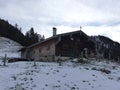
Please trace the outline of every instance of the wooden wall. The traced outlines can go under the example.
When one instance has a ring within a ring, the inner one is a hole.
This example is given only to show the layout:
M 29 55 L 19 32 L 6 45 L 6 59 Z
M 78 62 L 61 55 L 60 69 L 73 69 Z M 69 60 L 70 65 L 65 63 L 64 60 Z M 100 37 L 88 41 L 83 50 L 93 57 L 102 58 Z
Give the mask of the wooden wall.
M 56 56 L 69 57 L 81 57 L 82 52 L 83 53 L 83 57 L 84 56 L 88 57 L 86 56 L 93 57 L 94 57 L 95 45 L 92 41 L 89 41 L 89 37 L 84 36 L 79 34 L 80 33 L 78 33 L 74 35 L 70 35 L 62 37 L 60 42 L 56 45 Z
M 95 44 L 91 41 L 88 39 L 90 38 L 79 33 L 76 34 L 66 35 L 61 37 L 61 36 L 55 39 L 55 38 L 44 42 L 38 45 L 31 48 L 28 48 L 24 54 L 26 54 L 26 58 L 35 60 L 46 61 L 57 61 L 61 56 L 64 60 L 66 58 L 73 57 L 77 58 L 78 57 L 84 57 L 82 56 L 89 57 L 94 57 L 95 55 Z
M 35 46 L 31 48 L 29 48 L 29 50 L 27 52 L 27 58 L 36 60 L 45 61 L 50 61 L 48 60 L 52 61 L 50 60 L 54 61 L 55 51 L 55 40 L 51 40 L 47 41 L 39 45 Z

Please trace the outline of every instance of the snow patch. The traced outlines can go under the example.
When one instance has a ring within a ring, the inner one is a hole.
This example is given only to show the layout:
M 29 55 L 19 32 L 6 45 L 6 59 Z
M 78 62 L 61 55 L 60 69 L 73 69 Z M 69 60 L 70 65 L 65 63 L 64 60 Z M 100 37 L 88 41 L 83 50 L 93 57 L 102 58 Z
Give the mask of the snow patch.
M 0 89 L 3 90 L 120 90 L 120 67 L 118 64 L 110 62 L 102 61 L 100 62 L 96 61 L 92 61 L 89 63 L 84 64 L 67 61 L 68 62 L 63 62 L 60 66 L 59 63 L 53 63 L 41 62 L 37 62 L 37 66 L 34 66 L 34 62 L 17 62 L 8 64 L 8 66 L 6 67 L 0 66 L 0 77 L 3 77 L 1 78 L 0 79 Z M 102 68 L 104 68 L 111 71 L 111 73 L 108 73 L 108 74 L 101 71 L 98 71 Z M 96 68 L 96 70 L 94 69 L 92 68 Z M 97 70 L 98 68 L 99 70 Z
M 0 58 L 5 56 L 6 53 L 7 57 L 11 57 L 9 58 L 13 57 L 11 58 L 16 58 L 20 57 L 20 52 L 17 51 L 21 49 L 19 48 L 22 48 L 22 46 L 16 42 L 7 38 L 3 37 L 0 37 Z

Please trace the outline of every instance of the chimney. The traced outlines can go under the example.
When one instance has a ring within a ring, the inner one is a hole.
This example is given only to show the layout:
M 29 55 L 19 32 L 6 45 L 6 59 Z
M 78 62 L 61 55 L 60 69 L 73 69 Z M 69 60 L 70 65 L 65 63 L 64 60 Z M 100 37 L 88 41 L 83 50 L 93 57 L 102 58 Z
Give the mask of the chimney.
M 57 32 L 57 30 L 54 26 L 53 28 L 53 36 L 55 36 Z
M 82 30 L 82 26 L 80 26 L 80 32 Z

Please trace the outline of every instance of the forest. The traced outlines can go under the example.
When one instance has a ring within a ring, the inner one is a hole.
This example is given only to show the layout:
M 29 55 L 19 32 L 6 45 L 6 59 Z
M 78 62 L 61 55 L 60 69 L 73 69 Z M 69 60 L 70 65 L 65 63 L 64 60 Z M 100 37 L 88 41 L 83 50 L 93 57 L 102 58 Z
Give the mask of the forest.
M 42 39 L 43 41 L 45 37 L 43 36 L 45 35 L 41 35 L 34 32 L 34 28 L 32 27 L 24 34 L 26 35 L 23 34 L 22 30 L 23 29 L 16 24 L 14 26 L 10 24 L 7 20 L 1 19 L 0 20 L 0 36 L 6 37 L 15 41 L 19 43 L 24 46 L 28 46 L 35 43 L 41 41 Z

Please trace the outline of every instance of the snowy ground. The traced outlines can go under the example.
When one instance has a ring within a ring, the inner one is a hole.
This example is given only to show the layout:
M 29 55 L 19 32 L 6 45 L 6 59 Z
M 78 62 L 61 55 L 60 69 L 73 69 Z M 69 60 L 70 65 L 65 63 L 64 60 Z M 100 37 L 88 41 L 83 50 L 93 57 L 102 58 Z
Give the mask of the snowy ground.
M 23 47 L 21 45 L 14 41 L 4 37 L 0 37 L 0 58 L 4 57 L 6 53 L 7 57 L 8 57 L 12 58 L 10 57 L 16 58 L 20 57 L 20 52 L 17 51 L 19 50 Z
M 93 61 L 86 64 L 75 63 L 73 62 L 67 61 L 61 64 L 61 65 L 57 63 L 43 62 L 37 62 L 37 66 L 33 66 L 33 62 L 21 62 L 9 63 L 8 66 L 4 67 L 5 66 L 0 65 L 0 90 L 120 90 L 120 67 L 118 64 L 104 61 L 100 62 Z M 105 72 L 105 71 L 109 71 L 110 72 Z

